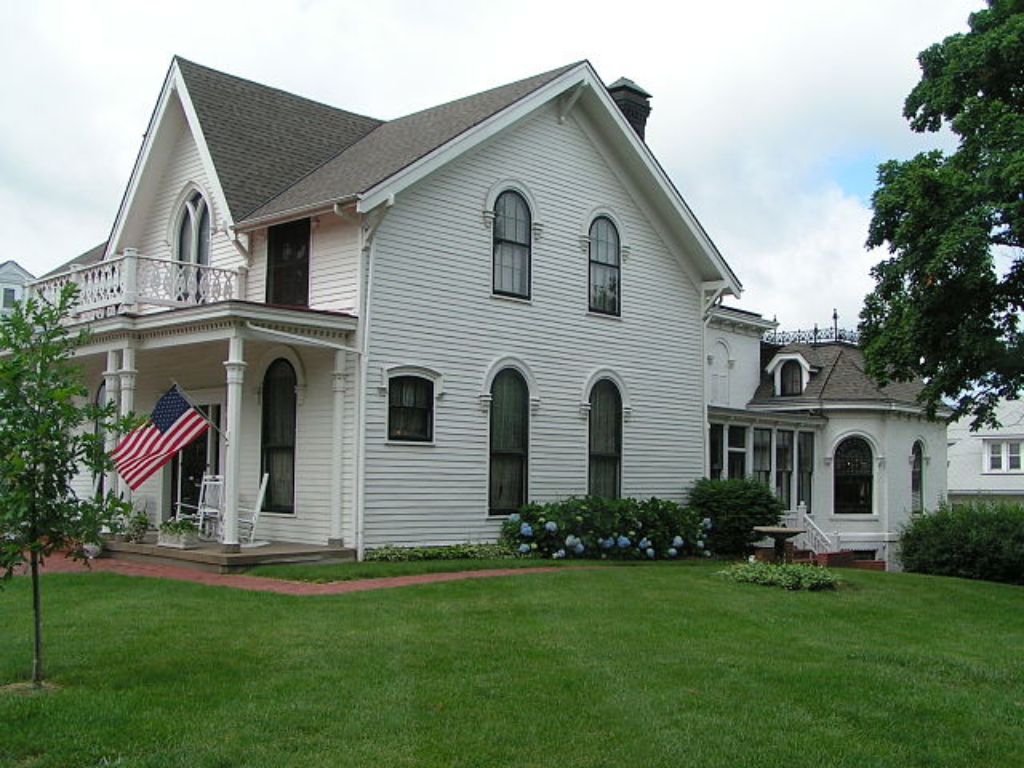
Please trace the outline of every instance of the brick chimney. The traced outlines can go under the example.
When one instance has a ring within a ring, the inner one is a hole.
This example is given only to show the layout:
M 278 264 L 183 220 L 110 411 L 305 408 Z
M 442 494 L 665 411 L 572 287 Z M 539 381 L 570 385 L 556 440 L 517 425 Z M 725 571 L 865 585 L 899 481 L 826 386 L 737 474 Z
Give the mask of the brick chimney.
M 608 86 L 608 92 L 635 131 L 642 140 L 645 138 L 645 128 L 648 117 L 651 111 L 650 100 L 652 98 L 650 94 L 628 78 L 623 77 Z

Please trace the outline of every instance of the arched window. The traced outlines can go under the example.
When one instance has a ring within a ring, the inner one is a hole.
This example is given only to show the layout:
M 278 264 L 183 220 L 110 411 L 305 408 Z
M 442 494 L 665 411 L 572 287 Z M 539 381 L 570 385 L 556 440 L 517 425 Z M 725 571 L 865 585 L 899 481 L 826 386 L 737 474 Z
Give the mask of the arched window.
M 911 512 L 918 515 L 924 511 L 923 476 L 923 446 L 920 441 L 916 441 L 913 445 L 911 459 Z
M 620 263 L 621 259 L 619 234 L 611 220 L 603 216 L 595 219 L 591 225 L 589 234 L 589 309 L 593 312 L 615 315 L 620 315 L 621 285 Z
M 294 512 L 294 480 L 296 433 L 296 392 L 297 378 L 292 366 L 286 359 L 278 358 L 268 367 L 263 380 L 262 395 L 261 472 L 270 474 L 266 493 L 265 510 L 273 512 L 290 513 Z
M 491 387 L 490 426 L 489 510 L 491 514 L 508 514 L 516 511 L 526 502 L 528 483 L 529 421 L 529 390 L 523 376 L 514 368 L 505 368 L 494 379 Z
M 394 376 L 389 379 L 388 396 L 388 440 L 419 442 L 429 442 L 433 440 L 433 420 L 434 384 L 431 380 L 418 376 Z
M 181 212 L 181 217 L 179 225 L 176 257 L 178 261 L 203 265 L 209 265 L 210 223 L 209 208 L 202 194 L 196 191 L 187 199 Z
M 851 437 L 842 441 L 836 449 L 834 457 L 834 514 L 872 514 L 873 460 L 871 446 L 861 437 Z
M 498 195 L 494 208 L 493 235 L 493 293 L 524 298 L 530 298 L 531 266 L 531 213 L 525 200 L 518 192 L 507 190 Z
M 803 388 L 803 371 L 799 363 L 795 360 L 787 360 L 783 365 L 781 371 L 781 396 L 793 396 L 802 394 Z
M 608 498 L 619 498 L 621 491 L 622 426 L 622 400 L 617 386 L 609 379 L 602 379 L 596 383 L 591 392 L 589 416 L 589 462 L 588 493 L 593 496 Z

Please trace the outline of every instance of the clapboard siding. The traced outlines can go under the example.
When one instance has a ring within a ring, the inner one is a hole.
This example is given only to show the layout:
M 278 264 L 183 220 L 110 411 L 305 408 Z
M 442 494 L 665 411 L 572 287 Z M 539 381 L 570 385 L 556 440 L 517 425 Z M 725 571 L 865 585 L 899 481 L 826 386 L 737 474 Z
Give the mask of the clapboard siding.
M 572 119 L 559 126 L 552 109 L 545 108 L 401 194 L 377 234 L 367 395 L 366 544 L 430 544 L 494 538 L 498 521 L 487 518 L 488 416 L 479 399 L 486 373 L 495 359 L 509 355 L 524 361 L 534 374 L 539 404 L 531 414 L 529 496 L 537 501 L 587 492 L 587 421 L 579 409 L 586 381 L 596 368 L 611 368 L 625 383 L 633 413 L 624 426 L 623 492 L 628 495 L 656 495 L 681 500 L 686 487 L 702 473 L 703 459 L 701 332 L 699 292 L 596 148 Z M 523 184 L 536 203 L 533 219 L 544 227 L 534 242 L 532 300 L 528 303 L 491 297 L 491 232 L 482 217 L 488 190 L 502 178 Z M 444 374 L 444 394 L 437 402 L 434 446 L 386 444 L 386 397 L 377 387 L 383 366 L 421 364 Z M 589 213 L 599 206 L 612 212 L 621 226 L 620 237 L 631 252 L 622 269 L 622 318 L 588 315 L 588 258 L 579 241 L 589 226 Z
M 183 191 L 192 183 L 201 189 L 211 210 L 211 227 L 210 260 L 213 266 L 233 268 L 241 264 L 241 259 L 223 231 L 225 213 L 214 198 L 212 184 L 204 169 L 196 142 L 184 119 L 173 121 L 177 128 L 177 136 L 168 155 L 161 161 L 150 164 L 144 172 L 160 175 L 147 209 L 137 211 L 144 223 L 137 243 L 125 243 L 137 248 L 142 255 L 163 258 L 176 258 L 172 250 L 180 213 L 179 206 Z M 173 109 L 181 109 L 174 103 Z

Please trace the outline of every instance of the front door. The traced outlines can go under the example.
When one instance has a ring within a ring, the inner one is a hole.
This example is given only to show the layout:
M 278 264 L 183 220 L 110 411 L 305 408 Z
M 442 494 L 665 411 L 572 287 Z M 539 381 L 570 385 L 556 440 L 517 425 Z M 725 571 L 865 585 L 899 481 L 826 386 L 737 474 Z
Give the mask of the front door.
M 204 474 L 219 474 L 220 468 L 219 434 L 211 428 L 196 440 L 178 452 L 171 461 L 171 493 L 170 516 L 175 515 L 179 502 L 194 507 L 198 505 L 201 482 Z M 211 405 L 198 405 L 199 409 L 219 428 L 221 407 L 218 403 Z

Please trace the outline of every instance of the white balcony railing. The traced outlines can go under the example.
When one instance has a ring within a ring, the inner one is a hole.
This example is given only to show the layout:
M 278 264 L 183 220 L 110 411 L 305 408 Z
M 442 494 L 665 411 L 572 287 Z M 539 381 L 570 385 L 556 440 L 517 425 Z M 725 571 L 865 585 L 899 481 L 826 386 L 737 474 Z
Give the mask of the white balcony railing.
M 142 312 L 153 307 L 183 307 L 244 298 L 245 268 L 236 270 L 139 255 L 134 249 L 125 249 L 124 254 L 87 266 L 74 266 L 67 272 L 28 284 L 30 293 L 52 301 L 66 284 L 75 283 L 79 288 L 79 297 L 71 321 L 81 321 L 120 314 Z

